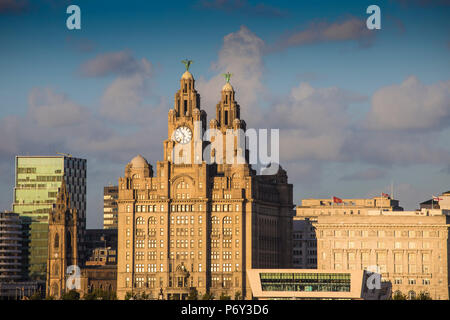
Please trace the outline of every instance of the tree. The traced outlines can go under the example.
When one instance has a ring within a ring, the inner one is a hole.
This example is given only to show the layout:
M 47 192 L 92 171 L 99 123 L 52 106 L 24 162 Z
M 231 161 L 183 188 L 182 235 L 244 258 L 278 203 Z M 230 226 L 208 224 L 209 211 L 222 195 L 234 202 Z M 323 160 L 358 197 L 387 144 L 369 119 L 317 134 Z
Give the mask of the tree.
M 240 290 L 239 292 L 238 290 L 235 294 L 235 300 L 241 300 L 242 298 Z
M 32 294 L 29 298 L 31 300 L 42 300 L 42 297 L 40 292 L 38 291 L 36 291 L 36 292 Z
M 208 292 L 207 292 L 202 296 L 202 300 L 214 300 L 214 295 Z
M 421 291 L 419 294 L 414 300 L 432 300 L 432 299 L 429 294 L 428 292 Z
M 151 295 L 144 292 L 140 294 L 142 295 L 141 296 L 139 300 L 149 300 L 151 299 Z
M 62 295 L 61 299 L 64 300 L 78 300 L 80 299 L 80 295 L 77 291 L 72 289 L 68 292 L 66 292 Z
M 126 292 L 125 299 L 126 300 L 134 300 L 135 298 L 135 294 L 134 296 L 132 292 Z
M 100 289 L 94 289 L 93 291 L 86 294 L 83 297 L 84 300 L 117 300 L 117 297 L 115 292 L 111 291 L 108 290 L 108 291 Z
M 221 300 L 231 300 L 231 296 L 224 294 L 226 293 L 221 293 L 220 297 L 218 298 Z
M 392 299 L 393 300 L 407 300 L 407 299 L 406 295 L 400 292 L 401 291 L 396 291 L 393 296 Z
M 196 288 L 195 287 L 191 287 L 189 293 L 189 294 L 187 298 L 187 300 L 198 300 L 198 292 Z

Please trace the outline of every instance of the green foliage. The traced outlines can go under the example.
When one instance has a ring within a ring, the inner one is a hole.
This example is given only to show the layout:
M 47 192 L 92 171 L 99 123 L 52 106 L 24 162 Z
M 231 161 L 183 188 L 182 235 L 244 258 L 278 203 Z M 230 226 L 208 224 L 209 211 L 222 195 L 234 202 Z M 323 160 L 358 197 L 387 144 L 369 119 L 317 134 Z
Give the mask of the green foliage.
M 421 291 L 419 294 L 414 300 L 432 300 L 431 296 L 426 292 Z
M 29 298 L 29 300 L 42 300 L 42 296 L 40 292 L 38 291 L 36 291 L 36 292 L 32 294 Z
M 202 296 L 202 300 L 214 300 L 214 295 L 211 293 L 207 292 Z
M 129 300 L 133 299 L 134 301 L 134 294 L 133 296 L 132 292 L 126 292 L 125 299 L 125 300 Z
M 235 294 L 235 300 L 241 300 L 242 298 L 241 292 L 239 291 L 238 290 Z
M 65 292 L 61 297 L 62 300 L 79 300 L 80 298 L 80 294 L 75 290 L 70 290 L 69 292 Z
M 398 291 L 397 293 L 396 291 L 392 297 L 392 300 L 407 300 L 407 296 Z
M 117 298 L 116 293 L 112 291 L 108 291 L 100 289 L 96 289 L 91 292 L 84 295 L 83 298 L 85 300 L 117 300 Z
M 125 300 L 151 300 L 152 298 L 152 296 L 151 295 L 144 292 L 142 294 L 138 293 L 127 292 L 125 296 Z
M 421 291 L 415 298 L 412 298 L 410 299 L 407 295 L 400 292 L 396 292 L 392 297 L 392 300 L 433 300 L 432 299 L 428 292 Z
M 224 293 L 222 293 L 219 298 L 221 300 L 231 300 L 231 296 L 227 295 Z
M 198 300 L 198 292 L 196 288 L 195 287 L 191 287 L 189 293 L 189 294 L 187 298 L 187 300 Z

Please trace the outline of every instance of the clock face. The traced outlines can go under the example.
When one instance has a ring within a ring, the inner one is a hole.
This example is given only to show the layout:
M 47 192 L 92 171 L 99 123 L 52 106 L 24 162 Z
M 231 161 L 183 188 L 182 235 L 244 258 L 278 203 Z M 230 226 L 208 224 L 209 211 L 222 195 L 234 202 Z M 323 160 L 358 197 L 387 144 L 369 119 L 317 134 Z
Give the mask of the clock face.
M 191 129 L 186 126 L 180 126 L 182 127 L 178 127 L 175 131 L 174 137 L 176 142 L 178 142 L 182 144 L 185 144 L 191 141 L 192 135 Z

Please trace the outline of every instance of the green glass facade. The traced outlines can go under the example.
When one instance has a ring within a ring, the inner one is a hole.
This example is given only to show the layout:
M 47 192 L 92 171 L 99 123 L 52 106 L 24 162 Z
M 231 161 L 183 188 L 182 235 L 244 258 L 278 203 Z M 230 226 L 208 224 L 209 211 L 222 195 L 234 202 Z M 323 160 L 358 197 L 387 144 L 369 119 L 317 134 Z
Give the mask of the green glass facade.
M 286 291 L 309 292 L 350 292 L 351 277 L 350 273 L 261 273 L 260 276 L 262 291 Z
M 45 280 L 46 272 L 48 236 L 48 217 L 56 200 L 58 190 L 64 178 L 73 204 L 78 209 L 80 218 L 85 227 L 86 197 L 86 160 L 63 156 L 51 156 L 47 157 L 31 156 L 16 156 L 16 169 L 13 211 L 20 215 L 26 231 L 28 244 L 25 248 L 25 254 L 27 263 L 28 275 L 31 279 L 40 280 Z

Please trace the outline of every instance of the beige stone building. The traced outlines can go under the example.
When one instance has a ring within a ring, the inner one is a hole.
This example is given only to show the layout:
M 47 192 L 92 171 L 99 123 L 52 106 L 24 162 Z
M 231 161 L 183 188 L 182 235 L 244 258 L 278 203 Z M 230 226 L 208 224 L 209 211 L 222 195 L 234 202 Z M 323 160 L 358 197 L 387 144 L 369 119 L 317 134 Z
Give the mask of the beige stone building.
M 399 201 L 387 196 L 378 196 L 371 198 L 362 198 L 340 199 L 343 203 L 334 203 L 333 198 L 329 199 L 304 199 L 301 201 L 301 205 L 297 206 L 296 211 L 296 217 L 315 217 L 321 215 L 366 215 L 369 210 L 378 209 L 389 211 L 400 211 L 404 209 L 399 206 Z
M 448 232 L 450 217 L 441 210 L 405 211 L 401 212 L 377 210 L 372 210 L 365 216 L 318 216 L 316 224 L 318 269 L 341 270 L 355 270 L 374 269 L 382 274 L 383 280 L 391 281 L 393 294 L 399 291 L 411 298 L 422 292 L 428 293 L 432 299 L 449 299 L 448 276 L 449 272 L 448 257 Z
M 119 179 L 118 216 L 118 272 L 117 293 L 120 300 L 129 292 L 150 294 L 153 298 L 176 299 L 185 299 L 194 287 L 200 295 L 210 292 L 217 298 L 221 295 L 251 297 L 251 292 L 245 270 L 252 268 L 282 268 L 291 266 L 293 205 L 292 198 L 292 185 L 288 184 L 286 172 L 281 167 L 275 175 L 258 175 L 248 162 L 241 164 L 227 164 L 207 163 L 202 153 L 208 143 L 204 141 L 197 143 L 195 137 L 203 134 L 207 127 L 206 112 L 200 109 L 200 96 L 195 89 L 195 80 L 190 72 L 186 71 L 181 77 L 180 88 L 175 95 L 174 108 L 168 111 L 168 138 L 163 143 L 163 160 L 156 162 L 156 172 L 143 156 L 137 156 L 125 167 L 125 175 Z M 240 107 L 235 100 L 235 91 L 228 81 L 222 89 L 220 102 L 216 105 L 216 119 L 210 120 L 210 127 L 225 133 L 227 129 L 246 129 L 245 121 L 240 118 Z M 216 158 L 221 154 L 226 155 L 225 145 L 222 153 L 213 150 L 207 157 Z M 233 154 L 242 153 L 248 160 L 248 151 L 242 152 L 235 144 Z M 183 159 L 182 163 L 174 162 L 176 155 Z M 200 127 L 195 128 L 195 122 L 200 123 Z
M 325 199 L 303 199 L 300 205 L 296 207 L 296 215 L 293 222 L 293 268 L 312 269 L 317 268 L 317 241 L 315 225 L 317 221 L 317 216 L 328 215 L 367 215 L 369 210 L 379 209 L 384 210 L 400 211 L 404 209 L 399 206 L 399 200 L 391 199 L 389 195 L 384 195 L 367 199 L 363 198 L 341 199 L 335 199 L 342 202 L 336 203 L 333 198 Z

